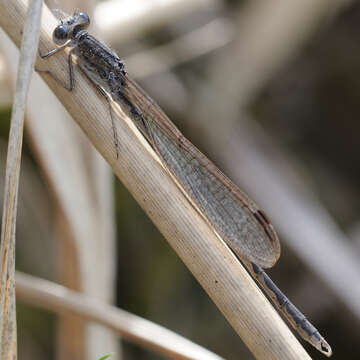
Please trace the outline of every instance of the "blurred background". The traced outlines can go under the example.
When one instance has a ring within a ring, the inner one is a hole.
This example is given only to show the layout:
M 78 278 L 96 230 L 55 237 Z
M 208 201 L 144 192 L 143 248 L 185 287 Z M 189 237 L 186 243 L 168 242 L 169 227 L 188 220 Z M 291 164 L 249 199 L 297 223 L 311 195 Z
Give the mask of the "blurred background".
M 311 321 L 332 346 L 335 359 L 359 359 L 360 311 L 360 168 L 359 164 L 360 102 L 360 3 L 353 1 L 270 0 L 266 1 L 204 0 L 127 0 L 88 2 L 76 2 L 77 7 L 90 13 L 93 22 L 91 31 L 108 44 L 126 61 L 128 71 L 162 107 L 179 129 L 242 189 L 262 207 L 276 228 L 282 243 L 282 257 L 268 273 L 280 288 Z M 115 302 L 120 307 L 171 329 L 227 359 L 253 359 L 251 354 L 174 252 L 127 191 L 91 149 L 82 133 L 68 121 L 56 101 L 42 99 L 41 106 L 33 99 L 26 130 L 17 226 L 17 268 L 22 271 L 59 282 Z M 73 348 L 84 346 L 81 340 L 74 340 L 85 326 L 77 319 L 62 317 L 26 305 L 26 301 L 18 301 L 18 327 L 19 357 L 26 359 L 65 359 Z M 4 170 L 11 103 L 12 63 L 17 54 L 3 32 L 0 38 L 0 161 Z M 112 344 L 119 344 L 113 359 L 159 359 L 163 357 L 115 338 Z M 47 5 L 72 13 L 75 3 L 59 2 Z M 305 347 L 313 359 L 324 359 L 322 355 L 304 342 Z M 49 130 L 55 117 L 60 117 L 58 126 Z M 98 359 L 92 351 L 86 359 Z

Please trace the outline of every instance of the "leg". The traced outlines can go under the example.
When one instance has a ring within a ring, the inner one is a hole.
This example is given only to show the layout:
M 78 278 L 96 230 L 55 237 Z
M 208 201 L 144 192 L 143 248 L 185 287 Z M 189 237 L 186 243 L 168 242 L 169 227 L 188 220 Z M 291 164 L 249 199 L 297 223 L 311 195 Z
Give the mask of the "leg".
M 60 85 L 69 91 L 73 91 L 75 86 L 73 66 L 72 57 L 73 48 L 72 50 L 70 50 L 68 58 L 69 74 L 70 85 L 68 86 L 59 79 L 53 75 L 50 71 L 43 71 L 35 70 L 38 72 L 43 72 L 49 75 Z M 103 89 L 99 86 L 94 83 L 95 86 L 102 96 L 104 96 L 107 101 L 109 105 L 109 109 L 112 123 L 114 142 L 116 149 L 116 158 L 118 159 L 119 155 L 119 151 L 118 138 L 114 120 L 112 107 L 111 106 L 111 101 L 109 97 Z M 42 55 L 39 49 L 39 54 L 42 59 L 46 59 L 51 56 L 64 49 L 68 45 L 66 44 L 63 46 L 52 50 L 46 54 Z
M 118 160 L 119 156 L 119 144 L 118 137 L 113 114 L 113 110 L 111 104 L 111 100 L 109 96 L 107 94 L 101 87 L 94 83 L 95 86 L 100 93 L 106 100 L 108 102 L 110 115 L 112 123 L 113 134 L 115 147 L 116 149 L 116 157 Z
M 53 78 L 57 83 L 67 90 L 71 92 L 74 88 L 74 76 L 72 58 L 72 54 L 73 50 L 74 49 L 70 50 L 68 58 L 69 74 L 70 85 L 69 86 L 53 75 L 50 71 L 44 70 L 40 70 L 34 69 L 38 72 L 46 73 L 47 74 Z M 65 46 L 66 45 L 63 46 L 52 50 L 46 54 L 42 55 L 39 48 L 39 55 L 42 59 L 46 59 L 64 49 L 67 45 Z
M 52 50 L 45 54 L 41 54 L 40 47 L 38 51 L 39 55 L 42 59 L 46 59 L 51 56 L 66 48 L 68 45 L 69 44 L 64 44 L 63 46 L 56 48 Z

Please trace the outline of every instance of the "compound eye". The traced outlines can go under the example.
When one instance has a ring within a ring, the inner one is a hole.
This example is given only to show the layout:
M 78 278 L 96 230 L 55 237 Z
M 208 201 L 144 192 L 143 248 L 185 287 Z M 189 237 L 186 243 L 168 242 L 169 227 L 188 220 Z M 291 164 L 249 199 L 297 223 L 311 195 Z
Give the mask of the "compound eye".
M 90 23 L 90 19 L 88 15 L 86 13 L 80 12 L 78 15 L 81 20 L 81 26 L 82 28 L 86 28 L 88 27 Z
M 53 33 L 53 39 L 54 43 L 58 45 L 62 45 L 65 44 L 68 39 L 68 30 L 65 26 L 61 25 L 60 25 L 56 27 Z

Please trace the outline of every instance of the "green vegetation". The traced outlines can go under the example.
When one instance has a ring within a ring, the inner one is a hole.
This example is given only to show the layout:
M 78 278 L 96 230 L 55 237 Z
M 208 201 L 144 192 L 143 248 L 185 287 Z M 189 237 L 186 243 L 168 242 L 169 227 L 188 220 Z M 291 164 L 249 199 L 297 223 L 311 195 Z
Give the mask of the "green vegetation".
M 105 360 L 111 357 L 113 354 L 109 354 L 107 355 L 106 355 L 100 358 L 99 360 Z

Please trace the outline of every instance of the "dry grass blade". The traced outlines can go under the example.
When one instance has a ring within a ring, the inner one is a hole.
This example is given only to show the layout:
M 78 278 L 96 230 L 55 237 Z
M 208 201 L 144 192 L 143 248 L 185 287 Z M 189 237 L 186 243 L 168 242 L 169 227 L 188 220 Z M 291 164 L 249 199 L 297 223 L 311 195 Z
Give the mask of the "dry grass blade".
M 0 300 L 0 347 L 1 359 L 17 359 L 16 323 L 15 288 L 15 234 L 17 207 L 18 188 L 20 169 L 22 142 L 23 136 L 24 116 L 26 100 L 36 55 L 39 36 L 39 29 L 42 1 L 40 0 L 32 0 L 29 4 L 26 19 L 25 26 L 23 31 L 24 35 L 21 47 L 21 53 L 19 67 L 19 71 L 16 84 L 10 131 L 6 170 L 5 189 L 2 224 L 0 257 L 1 255 L 1 277 Z
M 119 44 L 133 38 L 138 37 L 149 30 L 171 22 L 176 22 L 177 19 L 185 17 L 189 14 L 193 14 L 200 10 L 213 11 L 222 7 L 222 1 L 216 0 L 182 0 L 160 1 L 137 0 L 123 1 L 112 0 L 108 1 L 99 2 L 94 13 L 94 18 L 96 25 L 105 41 L 114 44 Z
M 70 93 L 56 83 L 48 76 L 44 76 L 45 80 L 98 150 L 112 167 L 114 171 L 172 246 L 255 356 L 259 359 L 308 359 L 309 357 L 243 268 L 225 244 L 220 241 L 208 224 L 189 202 L 182 192 L 167 174 L 156 156 L 128 118 L 114 105 L 115 124 L 119 138 L 119 158 L 117 159 L 107 101 L 100 96 L 86 77 L 81 72 L 76 71 L 76 87 L 74 92 Z M 17 25 L 23 21 L 24 16 L 25 0 L 8 1 L 0 2 L 0 23 L 12 38 L 15 43 L 19 42 Z M 56 78 L 68 79 L 66 52 L 46 61 L 46 64 L 38 62 L 38 66 L 51 71 Z M 57 24 L 45 9 L 41 46 L 44 51 L 52 49 L 51 32 Z
M 158 73 L 165 72 L 174 67 L 195 59 L 227 45 L 233 38 L 233 26 L 231 22 L 224 18 L 218 18 L 203 26 L 180 37 L 167 44 L 141 52 L 136 53 L 126 59 L 127 67 L 129 73 L 133 73 L 132 69 L 137 70 L 135 75 L 137 79 Z
M 90 297 L 79 293 L 57 284 L 18 272 L 17 271 L 16 276 L 17 287 L 16 292 L 18 298 L 35 306 L 47 309 L 59 313 L 70 312 L 91 321 L 95 321 L 104 325 L 110 328 L 122 337 L 143 347 L 154 350 L 162 355 L 176 359 L 189 359 L 218 360 L 223 359 L 217 355 L 171 331 L 149 321 Z

